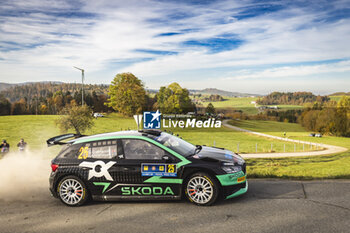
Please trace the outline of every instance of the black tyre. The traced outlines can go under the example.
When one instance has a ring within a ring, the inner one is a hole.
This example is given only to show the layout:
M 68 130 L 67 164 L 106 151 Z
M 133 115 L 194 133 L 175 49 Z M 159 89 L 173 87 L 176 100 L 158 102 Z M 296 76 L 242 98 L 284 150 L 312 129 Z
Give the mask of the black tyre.
M 87 189 L 84 183 L 82 180 L 75 176 L 67 176 L 62 179 L 59 183 L 57 187 L 57 192 L 58 196 L 63 203 L 69 206 L 80 206 L 84 204 L 88 199 L 89 198 L 89 194 Z
M 212 205 L 217 200 L 219 191 L 219 187 L 217 181 L 208 174 L 203 172 L 197 172 L 199 173 L 195 173 L 188 178 L 186 183 L 185 184 L 184 190 L 185 194 L 188 199 L 188 200 L 197 205 L 204 206 Z

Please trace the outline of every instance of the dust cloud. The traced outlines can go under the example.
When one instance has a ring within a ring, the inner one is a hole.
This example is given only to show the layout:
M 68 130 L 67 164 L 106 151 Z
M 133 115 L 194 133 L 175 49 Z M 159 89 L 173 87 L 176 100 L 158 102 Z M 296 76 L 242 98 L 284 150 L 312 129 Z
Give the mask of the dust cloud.
M 12 152 L 4 156 L 0 161 L 0 200 L 10 201 L 21 200 L 36 199 L 43 195 L 49 195 L 49 176 L 51 169 L 50 164 L 51 160 L 48 156 L 48 151 L 44 149 L 39 151 L 23 152 Z

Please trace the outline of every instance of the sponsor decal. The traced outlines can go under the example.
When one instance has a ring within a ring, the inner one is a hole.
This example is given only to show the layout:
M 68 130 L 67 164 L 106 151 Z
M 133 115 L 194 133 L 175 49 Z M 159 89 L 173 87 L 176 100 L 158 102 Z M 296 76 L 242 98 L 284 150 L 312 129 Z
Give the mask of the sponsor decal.
M 105 182 L 93 182 L 94 185 L 99 186 L 103 186 L 103 188 L 102 193 L 104 193 L 108 187 L 109 187 L 111 183 Z
M 244 175 L 243 177 L 237 178 L 237 182 L 242 182 L 246 180 L 246 177 Z
M 174 193 L 170 187 L 164 187 L 166 188 L 158 187 L 141 187 L 143 186 L 136 187 L 132 187 L 126 186 L 121 188 L 122 195 L 174 195 Z
M 155 164 L 143 163 L 141 166 L 141 170 L 142 176 L 157 176 L 172 177 L 176 177 L 177 175 L 176 164 Z
M 161 127 L 161 114 L 158 109 L 156 112 L 144 112 L 143 118 L 144 120 L 143 128 L 146 129 L 160 129 Z
M 79 164 L 80 167 L 85 167 L 90 168 L 88 178 L 89 181 L 92 177 L 96 177 L 99 178 L 104 176 L 107 180 L 112 181 L 113 181 L 113 179 L 110 174 L 109 175 L 108 169 L 112 167 L 116 162 L 111 161 L 107 163 L 107 164 L 100 160 L 93 162 L 89 162 L 85 161 Z

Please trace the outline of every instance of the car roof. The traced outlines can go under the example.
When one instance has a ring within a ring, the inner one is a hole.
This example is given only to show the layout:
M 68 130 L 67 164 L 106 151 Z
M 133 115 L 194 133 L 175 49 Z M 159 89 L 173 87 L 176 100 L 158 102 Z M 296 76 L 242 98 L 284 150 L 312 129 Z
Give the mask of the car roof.
M 151 130 L 143 130 L 139 131 L 133 130 L 129 130 L 127 131 L 122 131 L 105 133 L 87 136 L 84 136 L 68 141 L 68 143 L 73 143 L 78 142 L 82 140 L 84 141 L 89 140 L 89 141 L 98 140 L 104 138 L 117 138 L 121 136 L 149 136 L 157 134 L 161 135 L 159 134 L 163 133 L 161 131 Z
M 119 136 L 142 136 L 142 133 L 139 132 L 134 130 L 129 130 L 131 131 L 126 131 L 112 132 L 99 134 L 87 136 L 80 137 L 69 141 L 68 143 L 73 143 L 77 141 L 84 140 L 97 140 L 101 138 L 110 137 L 115 137 L 117 138 Z

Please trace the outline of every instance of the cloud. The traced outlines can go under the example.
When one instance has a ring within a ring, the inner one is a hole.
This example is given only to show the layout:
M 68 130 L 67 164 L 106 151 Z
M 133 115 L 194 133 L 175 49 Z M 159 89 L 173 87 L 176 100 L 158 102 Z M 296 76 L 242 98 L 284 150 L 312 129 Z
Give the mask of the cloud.
M 230 77 L 226 77 L 221 80 L 228 80 L 251 79 L 263 79 L 267 78 L 270 79 L 290 77 L 291 78 L 306 77 L 312 75 L 316 75 L 328 73 L 332 74 L 348 72 L 350 71 L 350 60 L 346 60 L 344 61 L 336 62 L 336 63 L 317 65 L 313 65 L 305 66 L 305 65 L 290 67 L 292 66 L 286 66 L 275 68 L 265 69 L 261 71 L 241 70 L 235 75 Z
M 71 77 L 76 75 L 73 65 L 85 67 L 88 80 L 92 83 L 108 83 L 116 73 L 125 71 L 134 73 L 152 86 L 156 83 L 185 80 L 191 78 L 196 81 L 202 79 L 209 80 L 207 84 L 213 86 L 226 79 L 249 79 L 275 77 L 285 78 L 295 76 L 307 77 L 323 70 L 322 74 L 333 73 L 332 78 L 338 78 L 337 73 L 348 72 L 342 65 L 328 64 L 316 66 L 307 66 L 311 62 L 325 62 L 334 60 L 341 61 L 349 59 L 350 49 L 347 40 L 350 36 L 348 6 L 349 1 L 343 1 L 315 3 L 300 3 L 292 1 L 270 2 L 259 3 L 252 1 L 210 1 L 205 4 L 197 4 L 187 1 L 156 1 L 152 0 L 140 1 L 82 1 L 78 3 L 71 1 L 19 1 L 5 1 L 0 8 L 1 21 L 0 28 L 0 67 L 3 77 L 16 82 L 31 80 L 55 80 L 72 81 Z M 235 85 L 226 84 L 227 87 L 235 88 Z

